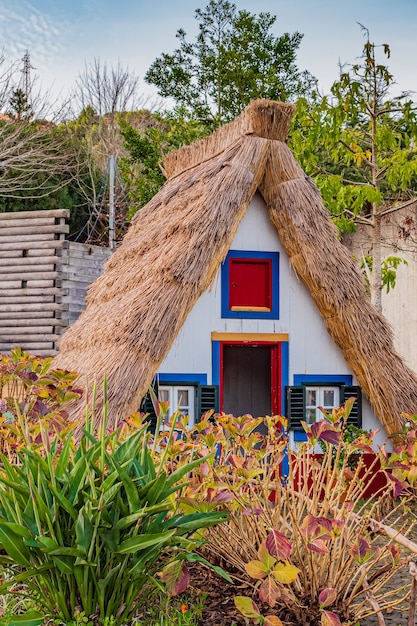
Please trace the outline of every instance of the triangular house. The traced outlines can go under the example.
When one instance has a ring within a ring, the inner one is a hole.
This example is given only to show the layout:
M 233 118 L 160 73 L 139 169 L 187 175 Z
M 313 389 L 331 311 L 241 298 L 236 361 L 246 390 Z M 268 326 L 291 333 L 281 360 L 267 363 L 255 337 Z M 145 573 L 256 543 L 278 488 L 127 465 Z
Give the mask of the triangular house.
M 339 238 L 315 185 L 303 172 L 286 143 L 293 105 L 256 99 L 237 118 L 207 138 L 168 155 L 164 162 L 167 181 L 160 191 L 134 218 L 123 243 L 106 263 L 104 273 L 89 289 L 86 311 L 64 335 L 54 366 L 76 370 L 90 382 L 97 380 L 98 404 L 102 402 L 103 377 L 107 378 L 110 425 L 138 409 L 152 379 L 159 382 L 159 394 L 198 419 L 198 413 L 209 406 L 232 413 L 287 414 L 295 431 L 300 428 L 300 419 L 314 420 L 319 405 L 332 407 L 353 394 L 357 399 L 352 417 L 367 428 L 382 426 L 391 437 L 401 429 L 401 413 L 417 411 L 417 377 L 394 351 L 391 328 L 366 298 L 363 279 Z

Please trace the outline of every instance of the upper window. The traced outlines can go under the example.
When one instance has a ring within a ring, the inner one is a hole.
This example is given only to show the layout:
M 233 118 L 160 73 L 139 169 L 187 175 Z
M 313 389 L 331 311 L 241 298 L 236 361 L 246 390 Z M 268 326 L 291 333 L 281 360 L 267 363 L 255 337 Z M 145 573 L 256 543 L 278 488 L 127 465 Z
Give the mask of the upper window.
M 222 266 L 222 317 L 255 318 L 277 319 L 279 317 L 278 304 L 279 287 L 278 282 L 278 253 L 271 253 L 240 251 L 229 251 L 225 261 Z

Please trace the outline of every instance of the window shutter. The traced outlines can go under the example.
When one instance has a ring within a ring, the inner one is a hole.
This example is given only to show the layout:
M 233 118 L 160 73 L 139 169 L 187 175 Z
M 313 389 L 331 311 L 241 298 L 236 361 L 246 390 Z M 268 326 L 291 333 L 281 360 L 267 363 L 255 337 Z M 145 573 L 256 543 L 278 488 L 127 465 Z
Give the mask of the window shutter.
M 141 401 L 140 410 L 141 412 L 149 414 L 146 420 L 149 422 L 150 430 L 154 432 L 156 427 L 157 417 L 149 391 L 148 391 Z M 158 384 L 156 379 L 154 379 L 151 384 L 151 385 L 157 397 L 158 395 Z
M 341 404 L 347 400 L 351 397 L 355 397 L 356 400 L 353 406 L 347 422 L 347 423 L 360 427 L 362 426 L 362 392 L 361 387 L 357 386 L 353 386 L 341 385 Z
M 206 411 L 213 410 L 216 414 L 219 410 L 219 387 L 216 385 L 201 385 L 199 389 L 199 400 L 198 411 L 196 417 L 199 421 L 201 417 Z
M 304 431 L 304 430 L 300 421 L 305 419 L 304 414 L 304 386 L 291 386 L 287 388 L 287 393 L 286 397 L 287 401 L 287 407 L 286 416 L 288 420 L 288 428 L 293 430 Z

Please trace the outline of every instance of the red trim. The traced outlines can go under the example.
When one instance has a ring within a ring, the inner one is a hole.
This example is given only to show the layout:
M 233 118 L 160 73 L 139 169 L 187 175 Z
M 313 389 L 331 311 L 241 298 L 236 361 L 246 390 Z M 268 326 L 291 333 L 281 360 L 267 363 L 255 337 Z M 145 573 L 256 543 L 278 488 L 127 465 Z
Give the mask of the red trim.
M 281 346 L 281 342 L 249 341 L 220 341 L 220 386 L 219 393 L 220 411 L 223 411 L 224 400 L 223 389 L 224 368 L 223 363 L 223 347 L 228 345 L 261 346 L 270 346 L 271 364 L 271 409 L 273 414 L 278 415 L 282 414 L 282 369 Z

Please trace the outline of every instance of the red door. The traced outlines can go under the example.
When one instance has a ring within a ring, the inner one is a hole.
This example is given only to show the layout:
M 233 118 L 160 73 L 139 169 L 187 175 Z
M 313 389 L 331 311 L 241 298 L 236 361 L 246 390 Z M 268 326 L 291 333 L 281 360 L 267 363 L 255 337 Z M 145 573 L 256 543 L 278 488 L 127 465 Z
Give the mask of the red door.
M 235 342 L 221 342 L 220 349 L 220 409 L 226 413 L 230 413 L 237 416 L 249 413 L 255 417 L 281 413 L 281 351 L 279 343 L 261 342 L 247 342 L 243 343 Z

